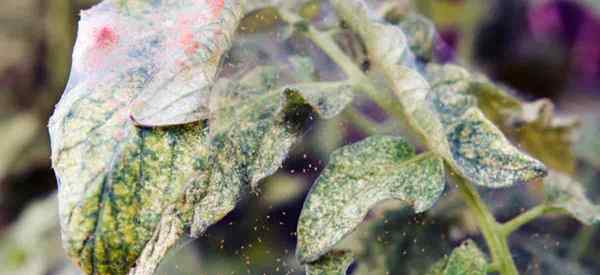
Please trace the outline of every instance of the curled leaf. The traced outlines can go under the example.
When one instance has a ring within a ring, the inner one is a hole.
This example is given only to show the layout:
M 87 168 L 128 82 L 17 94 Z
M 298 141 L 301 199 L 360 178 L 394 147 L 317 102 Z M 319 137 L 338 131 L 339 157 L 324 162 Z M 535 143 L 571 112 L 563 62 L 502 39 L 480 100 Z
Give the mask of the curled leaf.
M 428 275 L 483 275 L 487 274 L 488 266 L 487 260 L 485 256 L 473 241 L 468 240 L 458 247 L 454 249 L 450 256 L 435 264 L 429 272 Z
M 342 148 L 332 153 L 329 163 L 310 191 L 299 219 L 297 255 L 303 263 L 315 261 L 359 225 L 373 206 L 385 200 L 398 199 L 411 204 L 418 213 L 429 209 L 439 197 L 444 189 L 443 161 L 432 154 L 415 155 L 414 149 L 401 138 L 391 137 L 372 137 L 365 140 Z
M 306 265 L 306 275 L 346 275 L 347 270 L 352 263 L 354 259 L 352 253 L 348 251 L 332 251 L 327 254 L 318 260 L 312 263 Z
M 582 185 L 567 175 L 555 172 L 551 172 L 544 182 L 544 190 L 546 202 L 552 206 L 562 209 L 581 222 L 588 225 L 600 223 L 600 206 L 592 203 L 586 196 L 585 191 Z

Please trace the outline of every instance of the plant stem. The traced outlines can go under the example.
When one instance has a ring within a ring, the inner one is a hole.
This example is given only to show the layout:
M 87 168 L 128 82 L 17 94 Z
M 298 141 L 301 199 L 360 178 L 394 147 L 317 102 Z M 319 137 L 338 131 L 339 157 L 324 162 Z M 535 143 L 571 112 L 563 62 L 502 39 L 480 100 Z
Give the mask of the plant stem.
M 548 212 L 555 210 L 555 208 L 546 204 L 540 204 L 529 210 L 523 213 L 509 221 L 501 225 L 500 232 L 504 237 L 508 237 L 512 233 L 525 224 L 526 224 L 535 219 Z
M 290 25 L 301 25 L 305 28 L 304 31 L 305 36 L 318 46 L 335 64 L 337 64 L 346 75 L 351 84 L 369 97 L 381 108 L 395 117 L 402 116 L 403 113 L 399 110 L 399 106 L 393 98 L 389 94 L 381 92 L 381 88 L 376 86 L 358 66 L 354 62 L 346 53 L 344 53 L 334 40 L 331 32 L 321 31 L 310 25 L 301 17 L 285 10 L 280 10 L 280 17 Z
M 462 177 L 456 176 L 458 186 L 467 204 L 471 210 L 473 212 L 488 246 L 493 260 L 491 267 L 503 275 L 519 275 L 515 265 L 507 242 L 506 235 L 502 234 L 501 227 L 481 199 L 477 191 Z M 377 104 L 396 118 L 402 120 L 406 120 L 407 118 L 400 105 L 386 96 L 380 90 L 339 47 L 330 35 L 324 32 L 319 31 L 306 23 L 305 35 L 310 39 L 328 55 L 345 73 L 351 83 L 358 87 Z M 285 13 L 281 16 L 290 23 L 296 22 L 300 22 L 300 19 L 296 18 L 291 14 Z
M 488 246 L 489 251 L 492 257 L 493 265 L 498 272 L 503 275 L 517 275 L 518 273 L 515 265 L 505 236 L 500 233 L 500 226 L 495 219 L 473 186 L 460 176 L 455 176 L 455 181 L 464 198 L 465 201 L 473 213 L 478 222 L 481 231 Z

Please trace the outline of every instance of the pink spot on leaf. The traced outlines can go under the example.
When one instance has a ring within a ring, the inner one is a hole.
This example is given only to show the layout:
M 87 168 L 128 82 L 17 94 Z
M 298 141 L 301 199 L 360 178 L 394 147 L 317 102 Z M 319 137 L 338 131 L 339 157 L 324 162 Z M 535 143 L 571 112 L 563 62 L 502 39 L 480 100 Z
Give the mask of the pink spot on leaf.
M 118 36 L 111 27 L 107 26 L 104 26 L 94 31 L 94 46 L 95 48 L 108 50 L 116 46 L 118 42 L 119 38 Z
M 219 16 L 224 7 L 224 0 L 210 0 L 206 1 L 208 2 L 211 12 L 212 17 L 215 18 Z

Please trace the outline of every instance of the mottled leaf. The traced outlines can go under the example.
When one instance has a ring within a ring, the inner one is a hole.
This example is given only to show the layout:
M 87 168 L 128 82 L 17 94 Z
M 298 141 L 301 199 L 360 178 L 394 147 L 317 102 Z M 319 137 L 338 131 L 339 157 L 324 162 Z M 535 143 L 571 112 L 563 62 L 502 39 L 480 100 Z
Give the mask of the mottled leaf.
M 544 176 L 546 172 L 543 164 L 521 152 L 511 144 L 497 127 L 487 119 L 477 106 L 476 98 L 469 96 L 468 92 L 471 82 L 467 80 L 470 76 L 468 72 L 456 66 L 448 65 L 444 66 L 429 66 L 427 75 L 430 79 L 431 90 L 429 97 L 438 116 L 442 123 L 452 158 L 458 169 L 465 176 L 473 181 L 486 186 L 495 187 L 509 186 L 515 183 L 527 182 L 539 177 Z
M 485 256 L 473 241 L 469 240 L 462 244 L 457 248 L 453 250 L 452 254 L 434 265 L 428 274 L 429 275 L 487 275 L 488 265 L 487 260 Z
M 346 275 L 347 270 L 352 263 L 354 259 L 351 252 L 347 251 L 339 251 L 335 250 L 337 251 L 332 251 L 322 257 L 316 261 L 306 265 L 306 275 Z
M 64 242 L 68 253 L 87 274 L 123 274 L 133 267 L 130 274 L 151 274 L 167 251 L 185 234 L 198 235 L 229 212 L 240 198 L 244 191 L 275 171 L 280 165 L 292 143 L 298 138 L 305 123 L 314 115 L 333 116 L 352 100 L 351 91 L 345 83 L 324 83 L 304 84 L 302 92 L 293 86 L 274 88 L 278 83 L 273 73 L 281 68 L 259 68 L 237 81 L 223 79 L 214 88 L 209 103 L 210 119 L 206 122 L 166 128 L 137 128 L 128 116 L 130 103 L 144 86 L 125 81 L 99 83 L 95 81 L 84 81 L 70 87 L 59 103 L 49 125 L 52 142 L 53 163 L 60 185 L 61 222 Z M 142 83 L 147 76 L 134 69 L 124 78 L 136 79 Z
M 351 28 L 361 36 L 366 46 L 372 63 L 381 70 L 393 89 L 407 117 L 407 121 L 423 138 L 430 149 L 444 157 L 455 170 L 474 183 L 489 187 L 501 187 L 531 180 L 545 175 L 545 167 L 538 161 L 522 153 L 508 142 L 500 130 L 489 121 L 477 107 L 475 98 L 463 94 L 469 89 L 469 81 L 460 81 L 469 77 L 469 73 L 455 66 L 430 67 L 425 78 L 418 69 L 412 67 L 411 53 L 407 46 L 406 37 L 399 27 L 382 23 L 375 18 L 364 2 L 360 0 L 345 1 L 334 0 L 333 4 L 340 16 L 347 21 Z
M 544 189 L 546 202 L 552 206 L 562 209 L 581 222 L 588 225 L 600 223 L 600 205 L 593 204 L 586 196 L 585 191 L 582 185 L 567 175 L 555 172 L 551 172 L 544 182 Z
M 301 126 L 306 119 L 313 119 L 312 113 L 315 112 L 325 118 L 329 118 L 340 112 L 352 99 L 350 87 L 344 83 L 318 83 L 287 86 L 283 88 L 266 91 L 253 87 L 235 88 L 236 84 L 228 80 L 226 87 L 217 99 L 211 102 L 212 114 L 209 135 L 211 150 L 208 160 L 211 164 L 209 179 L 210 184 L 207 193 L 199 203 L 195 213 L 192 228 L 192 234 L 196 235 L 203 232 L 209 226 L 219 220 L 226 214 L 233 209 L 244 187 L 243 183 L 248 182 L 252 188 L 263 178 L 272 174 L 279 168 L 289 149 L 300 133 Z
M 79 24 L 78 38 L 73 55 L 73 63 L 69 86 L 73 87 L 83 83 L 111 83 L 120 82 L 138 90 L 135 96 L 128 102 L 130 113 L 138 125 L 155 126 L 174 125 L 197 121 L 207 117 L 207 96 L 216 75 L 222 54 L 227 50 L 242 14 L 240 0 L 219 0 L 135 1 L 107 0 L 83 13 Z
M 303 263 L 315 261 L 359 225 L 373 206 L 385 200 L 398 199 L 412 205 L 417 213 L 430 208 L 438 198 L 444 189 L 443 161 L 432 154 L 415 155 L 414 149 L 401 138 L 391 137 L 372 137 L 365 140 L 342 148 L 332 153 L 328 165 L 315 183 L 306 200 L 299 219 L 297 255 Z
M 579 121 L 571 117 L 557 116 L 554 111 L 554 106 L 549 100 L 543 99 L 528 103 L 521 101 L 512 95 L 509 89 L 493 83 L 483 76 L 475 74 L 470 80 L 470 87 L 467 92 L 477 98 L 479 108 L 484 112 L 485 116 L 497 125 L 514 140 L 520 144 L 523 149 L 552 169 L 571 174 L 575 172 L 575 154 L 573 150 L 576 130 L 579 125 Z

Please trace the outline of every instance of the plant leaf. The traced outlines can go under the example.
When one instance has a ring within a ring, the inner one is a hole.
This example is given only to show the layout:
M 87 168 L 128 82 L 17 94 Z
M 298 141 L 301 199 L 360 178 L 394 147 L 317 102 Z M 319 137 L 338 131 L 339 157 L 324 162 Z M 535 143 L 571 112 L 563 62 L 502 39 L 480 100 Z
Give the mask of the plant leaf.
M 306 265 L 306 275 L 345 275 L 347 272 L 347 270 L 354 260 L 352 253 L 348 251 L 332 251 L 325 255 L 317 261 Z
M 402 18 L 398 25 L 406 35 L 412 52 L 418 57 L 424 60 L 428 61 L 432 59 L 433 51 L 437 34 L 434 26 L 432 22 L 423 16 L 417 14 L 411 13 Z
M 562 209 L 581 222 L 587 225 L 600 223 L 600 206 L 594 204 L 586 197 L 584 188 L 581 184 L 567 175 L 551 171 L 549 175 L 544 182 L 544 190 L 546 202 L 547 203 L 555 207 Z
M 455 248 L 450 256 L 435 264 L 429 272 L 428 275 L 483 275 L 487 274 L 488 266 L 487 260 L 485 256 L 473 241 L 468 240 L 456 248 Z
M 442 123 L 452 158 L 459 171 L 474 182 L 490 187 L 498 187 L 509 186 L 516 183 L 528 182 L 536 178 L 545 176 L 546 172 L 543 164 L 521 152 L 510 143 L 499 129 L 490 121 L 484 115 L 477 106 L 477 100 L 467 93 L 471 83 L 464 79 L 469 79 L 470 74 L 459 67 L 451 65 L 441 66 L 431 65 L 428 69 L 428 74 L 432 88 L 429 97 L 438 116 Z
M 569 117 L 561 117 L 554 114 L 554 106 L 548 99 L 543 99 L 532 102 L 522 102 L 508 92 L 509 89 L 493 83 L 483 76 L 475 75 L 472 79 L 468 93 L 476 97 L 479 107 L 490 120 L 501 127 L 503 131 L 519 144 L 526 151 L 552 169 L 571 174 L 575 172 L 576 159 L 573 148 L 576 130 L 579 126 L 579 120 Z
M 469 87 L 468 82 L 460 81 L 469 77 L 469 73 L 455 66 L 430 67 L 427 73 L 427 79 L 416 69 L 410 67 L 413 62 L 412 55 L 408 49 L 405 35 L 399 27 L 382 23 L 372 16 L 372 12 L 362 0 L 345 1 L 335 0 L 332 2 L 338 13 L 363 40 L 373 64 L 381 70 L 401 103 L 409 123 L 424 139 L 431 150 L 443 156 L 453 169 L 474 183 L 488 187 L 502 187 L 529 181 L 545 175 L 545 167 L 538 161 L 522 153 L 508 142 L 504 136 L 483 114 L 477 107 L 475 99 L 463 94 Z
M 600 118 L 596 115 L 589 114 L 584 116 L 582 120 L 581 131 L 580 137 L 575 144 L 575 152 L 578 157 L 586 162 L 590 164 L 597 169 L 600 169 L 600 123 L 599 125 Z
M 579 120 L 567 117 L 556 117 L 554 113 L 554 106 L 550 100 L 542 99 L 534 102 L 523 104 L 522 111 L 519 116 L 512 119 L 511 124 L 514 130 L 514 134 L 522 147 L 534 156 L 541 160 L 552 169 L 565 173 L 571 174 L 575 173 L 576 159 L 575 153 L 573 147 L 576 138 L 575 131 L 579 126 Z
M 412 205 L 418 213 L 430 208 L 438 198 L 444 189 L 443 161 L 431 153 L 416 156 L 413 148 L 401 138 L 380 136 L 367 138 L 363 141 L 344 147 L 332 153 L 329 163 L 312 188 L 306 200 L 299 219 L 298 232 L 298 245 L 297 254 L 302 262 L 311 262 L 316 260 L 342 239 L 363 221 L 369 209 L 381 201 L 392 199 L 399 199 Z
M 138 94 L 140 87 L 126 82 L 106 82 L 84 81 L 70 87 L 61 99 L 50 122 L 53 165 L 61 186 L 59 194 L 63 240 L 69 254 L 87 274 L 151 274 L 167 251 L 185 234 L 197 235 L 227 214 L 235 205 L 245 190 L 273 172 L 278 168 L 292 143 L 298 138 L 304 125 L 315 115 L 333 116 L 352 100 L 352 92 L 345 83 L 320 83 L 302 85 L 303 92 L 293 86 L 275 87 L 282 85 L 274 74 L 279 68 L 261 67 L 237 81 L 223 79 L 214 88 L 209 103 L 211 118 L 207 123 L 201 122 L 166 128 L 137 128 L 129 118 L 129 102 Z M 142 70 L 128 71 L 127 79 L 143 79 L 146 75 Z
M 207 97 L 216 74 L 222 54 L 228 49 L 234 32 L 242 15 L 240 0 L 186 0 L 153 2 L 140 0 L 136 1 L 107 0 L 82 13 L 77 40 L 73 55 L 73 66 L 69 86 L 73 87 L 83 82 L 96 84 L 120 82 L 139 91 L 128 102 L 131 115 L 138 125 L 151 126 L 163 126 L 183 124 L 207 118 Z

